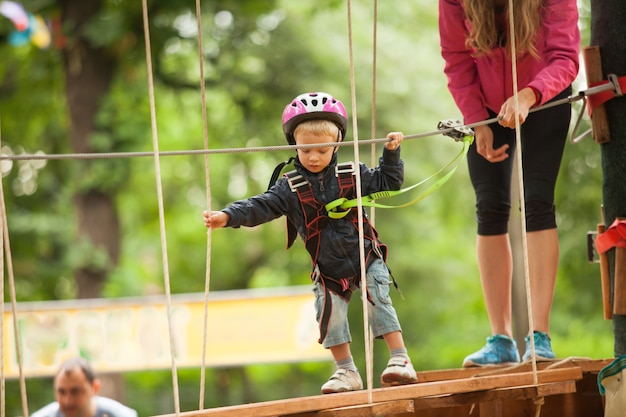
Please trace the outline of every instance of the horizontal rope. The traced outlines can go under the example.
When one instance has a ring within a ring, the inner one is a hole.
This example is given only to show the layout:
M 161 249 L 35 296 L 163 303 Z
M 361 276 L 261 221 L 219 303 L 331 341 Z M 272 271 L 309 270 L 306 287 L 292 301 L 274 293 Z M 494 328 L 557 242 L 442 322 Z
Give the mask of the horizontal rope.
M 219 154 L 264 152 L 324 147 L 335 147 L 354 146 L 354 141 L 346 141 L 338 143 L 324 144 L 292 145 L 279 145 L 255 147 L 210 149 L 161 151 L 157 154 L 164 157 L 173 156 Z M 45 154 L 40 152 L 32 154 L 8 155 L 4 154 L 0 155 L 0 160 L 37 160 L 100 159 L 147 157 L 153 157 L 156 153 L 147 151 L 145 152 L 126 152 L 90 153 Z M 419 139 L 439 135 L 444 135 L 451 132 L 460 127 L 472 128 L 497 122 L 501 118 L 497 117 L 474 123 L 463 125 L 416 134 L 404 135 L 405 140 Z M 582 99 L 590 93 L 594 94 L 612 88 L 609 84 L 582 91 L 578 94 L 563 99 L 550 102 L 538 107 L 530 108 L 531 113 Z M 389 142 L 390 138 L 374 138 L 376 139 L 359 140 L 358 145 L 364 145 Z
M 275 145 L 256 147 L 234 148 L 208 149 L 165 151 L 158 152 L 158 156 L 173 156 L 196 155 L 257 152 L 290 150 L 297 149 L 325 147 L 336 147 L 353 146 L 354 141 L 345 141 L 343 142 L 328 144 L 284 145 Z M 147 151 L 145 152 L 122 152 L 100 153 L 84 153 L 50 154 L 40 153 L 32 154 L 8 155 L 4 154 L 0 155 L 0 160 L 51 160 L 74 159 L 101 159 L 122 158 L 145 157 L 153 157 L 156 153 Z M 408 135 L 403 138 L 406 140 L 415 139 L 444 134 L 453 130 L 453 128 L 449 128 L 420 134 Z M 379 138 L 375 139 L 360 140 L 358 145 L 363 145 L 388 142 L 390 138 Z

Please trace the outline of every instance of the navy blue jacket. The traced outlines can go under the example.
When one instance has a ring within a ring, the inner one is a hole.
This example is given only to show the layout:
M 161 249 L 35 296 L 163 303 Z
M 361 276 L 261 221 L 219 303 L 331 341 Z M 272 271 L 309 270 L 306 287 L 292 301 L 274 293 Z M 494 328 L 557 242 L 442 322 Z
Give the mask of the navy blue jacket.
M 281 177 L 269 190 L 262 194 L 234 203 L 222 210 L 231 217 L 226 227 L 253 227 L 270 221 L 282 216 L 287 216 L 297 230 L 301 238 L 305 239 L 304 216 L 296 193 L 292 192 L 285 177 Z M 358 231 L 350 221 L 345 219 L 331 219 L 326 227 L 321 231 L 320 249 L 317 262 L 320 270 L 324 275 L 338 279 L 352 277 L 359 274 L 360 268 L 359 240 Z M 404 164 L 400 157 L 400 148 L 390 152 L 385 147 L 377 168 L 370 168 L 360 163 L 361 195 L 368 195 L 374 192 L 400 189 L 404 179 Z M 309 181 L 316 199 L 325 205 L 339 197 L 339 188 L 335 170 L 337 160 L 336 153 L 329 165 L 323 172 L 315 174 L 305 169 L 298 160 L 294 163 L 295 169 Z M 365 254 L 369 251 L 371 242 L 365 239 Z

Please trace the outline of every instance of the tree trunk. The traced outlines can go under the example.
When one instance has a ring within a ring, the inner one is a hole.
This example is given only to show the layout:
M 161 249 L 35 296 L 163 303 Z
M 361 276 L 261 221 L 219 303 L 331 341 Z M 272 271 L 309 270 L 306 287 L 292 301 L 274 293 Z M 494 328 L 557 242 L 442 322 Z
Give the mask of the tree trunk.
M 60 2 L 62 9 L 62 19 L 64 27 L 68 28 L 67 43 L 63 51 L 66 75 L 66 89 L 67 103 L 71 122 L 70 137 L 73 151 L 77 153 L 91 152 L 90 139 L 95 129 L 95 118 L 103 99 L 109 90 L 116 63 L 114 58 L 105 50 L 94 47 L 82 33 L 83 27 L 99 13 L 103 2 L 99 0 L 65 0 Z M 105 251 L 112 266 L 117 263 L 119 256 L 120 235 L 118 215 L 111 195 L 96 189 L 84 189 L 80 187 L 74 199 L 78 221 L 78 241 L 88 241 L 91 247 Z M 92 298 L 100 296 L 109 268 L 81 264 L 75 272 L 79 298 Z M 94 161 L 85 161 L 82 166 L 85 170 Z
M 610 135 L 610 141 L 601 145 L 603 177 L 603 199 L 606 227 L 610 226 L 617 217 L 626 217 L 626 117 L 626 96 L 612 99 L 605 103 Z M 626 2 L 622 0 L 591 0 L 591 46 L 598 46 L 600 50 L 604 77 L 611 73 L 620 76 L 626 75 L 626 11 Z M 615 356 L 626 354 L 626 315 L 613 315 L 614 341 L 614 352 Z M 611 281 L 615 283 L 615 249 L 609 251 Z
M 66 94 L 71 124 L 70 135 L 72 150 L 76 153 L 91 152 L 90 139 L 96 128 L 95 122 L 97 113 L 104 98 L 109 91 L 116 64 L 115 58 L 104 49 L 95 47 L 90 42 L 83 34 L 83 27 L 98 14 L 103 4 L 103 0 L 60 0 L 63 26 L 66 30 L 67 42 L 63 50 L 66 78 Z M 78 266 L 75 272 L 78 298 L 93 298 L 100 297 L 109 271 L 117 264 L 119 258 L 120 238 L 120 226 L 113 195 L 94 187 L 88 188 L 79 187 L 73 199 L 77 217 L 77 230 L 79 242 L 87 241 L 90 248 L 103 251 L 107 254 L 109 264 L 104 268 L 100 265 L 85 264 Z M 125 400 L 123 379 L 121 374 L 107 374 L 100 377 L 103 382 L 102 394 L 123 402 Z M 88 170 L 93 161 L 88 160 L 81 167 Z

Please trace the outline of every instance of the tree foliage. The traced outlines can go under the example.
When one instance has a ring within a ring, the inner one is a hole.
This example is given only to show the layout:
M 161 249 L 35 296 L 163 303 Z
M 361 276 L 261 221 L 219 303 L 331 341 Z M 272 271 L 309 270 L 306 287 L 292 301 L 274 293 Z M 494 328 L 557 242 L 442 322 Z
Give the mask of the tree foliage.
M 375 17 L 370 2 L 353 1 L 349 23 L 345 2 L 329 0 L 311 2 L 222 0 L 202 3 L 202 32 L 207 138 L 211 150 L 285 144 L 279 121 L 285 103 L 304 91 L 327 91 L 344 100 L 358 129 L 349 128 L 348 140 L 381 137 L 395 129 L 411 134 L 435 131 L 439 120 L 460 117 L 447 91 L 439 49 L 436 3 L 425 0 L 395 4 L 380 3 Z M 73 271 L 85 265 L 107 272 L 102 294 L 107 297 L 134 296 L 164 292 L 154 159 L 137 157 L 95 160 L 3 161 L 4 188 L 19 301 L 73 299 L 78 293 Z M 418 204 L 401 210 L 377 210 L 374 214 L 377 229 L 390 248 L 389 263 L 402 291 L 393 295 L 411 357 L 419 370 L 457 367 L 468 351 L 483 344 L 488 328 L 474 253 L 474 200 L 464 163 L 446 185 Z M 610 323 L 603 322 L 598 267 L 586 260 L 586 233 L 600 221 L 601 181 L 599 148 L 588 139 L 567 146 L 557 193 L 561 244 L 561 264 L 553 314 L 553 341 L 559 356 L 611 356 Z M 153 143 L 141 3 L 108 0 L 79 33 L 114 62 L 114 72 L 94 118 L 94 128 L 87 137 L 90 152 L 152 151 Z M 0 48 L 0 109 L 3 152 L 60 154 L 72 152 L 64 70 L 73 62 L 56 47 L 46 50 L 2 44 Z M 148 1 L 155 88 L 155 120 L 160 151 L 203 149 L 204 143 L 195 8 L 191 1 Z M 204 156 L 161 156 L 161 173 L 172 293 L 204 291 L 208 241 L 200 216 L 209 203 Z M 285 226 L 281 220 L 255 228 L 215 230 L 211 239 L 211 291 L 308 284 L 310 261 L 300 242 L 285 252 Z M 260 365 L 243 369 L 209 369 L 206 407 L 317 394 L 333 365 L 327 364 Z M 290 151 L 219 153 L 209 155 L 211 208 L 219 209 L 234 200 L 264 191 L 274 166 L 291 156 Z M 79 236 L 73 197 L 86 190 L 109 196 L 120 219 L 120 261 L 113 267 L 109 256 L 92 242 Z M 420 181 L 450 161 L 459 150 L 459 144 L 434 132 L 430 137 L 407 141 L 402 144 L 407 186 Z M 168 372 L 146 371 L 126 374 L 127 403 L 146 416 L 173 412 L 171 380 Z M 361 302 L 355 297 L 350 310 L 354 358 L 364 373 L 365 363 Z M 196 410 L 199 370 L 180 371 L 182 410 Z M 28 380 L 32 411 L 53 398 L 48 381 Z M 379 374 L 388 357 L 383 344 L 375 342 L 374 376 Z M 33 2 L 40 12 L 54 17 L 64 1 Z M 17 383 L 8 382 L 10 416 L 19 413 Z M 360 147 L 360 158 L 370 164 L 370 147 Z M 341 160 L 354 159 L 352 148 L 341 148 Z M 5 22 L 0 22 L 0 34 L 11 30 Z M 373 45 L 374 21 L 378 44 Z

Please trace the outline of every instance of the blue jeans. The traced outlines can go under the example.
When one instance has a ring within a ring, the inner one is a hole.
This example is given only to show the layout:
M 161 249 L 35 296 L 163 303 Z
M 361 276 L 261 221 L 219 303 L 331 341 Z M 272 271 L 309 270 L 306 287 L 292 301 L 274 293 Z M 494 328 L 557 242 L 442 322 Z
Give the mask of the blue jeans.
M 401 329 L 396 312 L 389 294 L 389 289 L 392 282 L 389 275 L 389 271 L 382 259 L 376 259 L 369 267 L 366 274 L 366 285 L 375 305 L 368 302 L 368 320 L 374 337 L 379 338 L 383 335 L 395 331 L 401 331 Z M 330 291 L 332 310 L 328 326 L 327 334 L 322 345 L 327 348 L 352 341 L 347 316 L 348 310 L 348 301 Z M 314 286 L 316 317 L 319 324 L 321 317 L 324 300 L 324 288 L 318 280 Z M 356 285 L 351 290 L 357 290 Z

